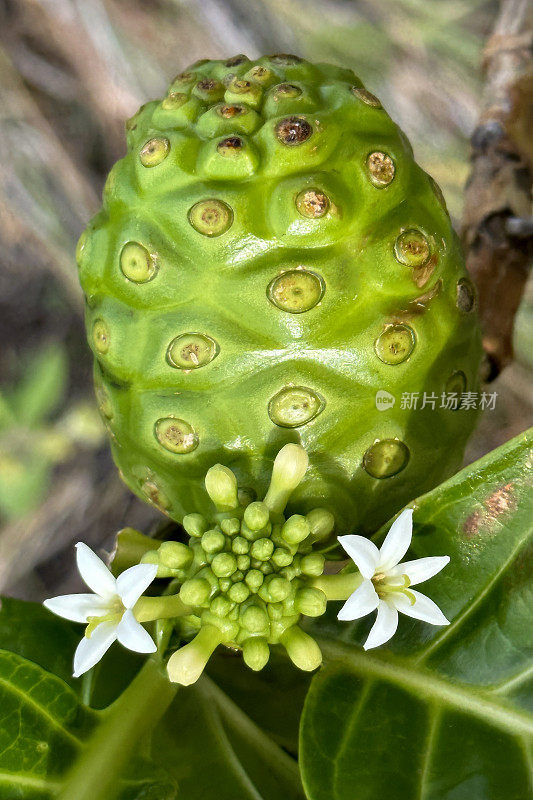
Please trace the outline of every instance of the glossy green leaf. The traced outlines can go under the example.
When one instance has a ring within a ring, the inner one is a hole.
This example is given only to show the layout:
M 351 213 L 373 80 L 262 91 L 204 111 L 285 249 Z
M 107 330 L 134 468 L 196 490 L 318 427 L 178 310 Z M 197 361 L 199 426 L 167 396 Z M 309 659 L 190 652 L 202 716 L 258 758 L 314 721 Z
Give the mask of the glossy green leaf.
M 179 690 L 175 701 L 153 734 L 153 753 L 175 778 L 180 788 L 181 796 L 189 800 L 296 800 L 304 800 L 297 762 L 287 754 L 266 734 L 210 679 L 204 675 L 194 686 Z
M 321 633 L 326 665 L 314 678 L 306 702 L 301 728 L 301 770 L 309 800 L 487 800 L 524 800 L 531 796 L 533 637 L 531 622 L 533 609 L 531 541 L 533 519 L 532 466 L 532 437 L 530 431 L 491 453 L 415 503 L 412 558 L 449 553 L 452 561 L 444 571 L 420 588 L 440 605 L 452 623 L 441 629 L 403 617 L 391 645 L 365 653 L 361 647 L 372 620 L 347 625 L 336 622 L 334 613 L 314 626 L 314 633 Z
M 99 734 L 99 728 L 104 725 L 102 714 L 88 709 L 81 704 L 75 692 L 62 680 L 36 664 L 14 653 L 2 650 L 0 654 L 0 800 L 48 800 L 58 797 L 68 800 L 78 800 L 79 792 L 67 790 L 71 767 L 84 757 Z M 95 789 L 90 795 L 97 800 L 175 800 L 176 785 L 162 771 L 147 763 L 143 757 L 128 758 L 128 771 L 116 773 L 111 792 L 99 793 L 96 787 L 98 774 L 95 768 L 93 778 Z M 107 745 L 107 737 L 100 737 L 99 749 L 103 751 Z
M 47 800 L 60 790 L 70 768 L 77 774 L 76 785 L 95 782 L 114 737 L 128 749 L 137 718 L 141 726 L 159 697 L 145 698 L 151 684 L 143 685 L 143 658 L 114 645 L 97 668 L 80 680 L 71 677 L 73 651 L 81 633 L 81 627 L 55 617 L 37 604 L 5 599 L 0 612 L 0 641 L 9 652 L 0 650 L 0 707 L 6 709 L 6 721 L 0 720 L 5 736 L 0 742 L 0 800 Z M 206 676 L 194 687 L 182 688 L 155 729 L 146 728 L 153 738 L 144 737 L 159 770 L 150 769 L 146 761 L 137 762 L 133 749 L 126 771 L 116 765 L 116 786 L 122 790 L 121 800 L 173 800 L 176 783 L 186 800 L 273 800 L 304 800 L 297 763 L 278 743 L 296 750 L 297 723 L 308 681 L 297 682 L 301 674 L 289 667 L 285 658 L 275 656 L 269 670 L 257 676 L 244 666 L 241 658 L 223 651 L 214 658 L 211 673 L 244 708 L 239 708 L 222 689 Z M 40 711 L 29 723 L 27 708 L 33 709 L 33 686 L 37 687 Z M 159 692 L 169 703 L 177 687 L 165 686 L 166 677 Z M 76 788 L 70 788 L 59 800 L 79 800 Z M 87 796 L 92 800 L 115 800 L 95 790 Z M 118 704 L 122 704 L 131 720 L 126 725 L 122 719 Z M 23 685 L 14 685 L 13 675 L 26 675 Z M 94 711 L 116 700 L 108 712 Z M 11 722 L 20 732 L 15 741 Z M 38 760 L 35 748 L 47 755 Z

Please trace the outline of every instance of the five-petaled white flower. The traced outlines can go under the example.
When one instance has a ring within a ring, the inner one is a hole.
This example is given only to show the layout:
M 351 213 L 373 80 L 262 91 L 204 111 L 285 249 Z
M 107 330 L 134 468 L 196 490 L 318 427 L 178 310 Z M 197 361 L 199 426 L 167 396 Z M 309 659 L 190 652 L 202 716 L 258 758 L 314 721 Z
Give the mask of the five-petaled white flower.
M 78 677 L 93 667 L 103 656 L 116 640 L 130 650 L 142 653 L 156 652 L 157 648 L 152 638 L 136 619 L 132 609 L 156 576 L 158 565 L 142 564 L 131 567 L 115 578 L 96 554 L 85 543 L 78 543 L 76 556 L 79 573 L 87 585 L 96 594 L 76 594 L 59 596 L 44 601 L 44 606 L 57 615 L 76 622 L 88 623 L 85 635 L 76 649 L 74 660 L 74 677 Z
M 363 580 L 356 590 L 349 597 L 338 614 L 338 620 L 349 621 L 361 618 L 377 609 L 377 618 L 364 645 L 365 650 L 376 647 L 388 641 L 395 634 L 398 624 L 398 611 L 417 619 L 436 625 L 446 625 L 450 623 L 436 604 L 426 596 L 409 588 L 434 576 L 449 563 L 449 556 L 430 557 L 399 563 L 409 548 L 412 537 L 412 509 L 405 509 L 393 523 L 380 549 L 370 540 L 358 535 L 347 535 L 338 537 L 339 542 L 358 568 Z

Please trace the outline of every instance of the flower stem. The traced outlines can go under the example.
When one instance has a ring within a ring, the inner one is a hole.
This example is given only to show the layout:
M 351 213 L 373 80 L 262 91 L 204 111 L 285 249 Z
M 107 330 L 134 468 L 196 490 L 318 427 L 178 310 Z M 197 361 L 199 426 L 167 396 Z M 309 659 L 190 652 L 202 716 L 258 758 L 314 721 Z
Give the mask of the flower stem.
M 334 575 L 323 575 L 315 578 L 310 585 L 323 591 L 329 601 L 341 600 L 344 601 L 359 587 L 363 580 L 362 575 L 358 572 L 341 573 Z
M 149 597 L 141 597 L 137 602 L 134 608 L 134 614 L 136 619 L 140 622 L 146 622 L 165 618 L 169 618 L 187 615 L 193 611 L 183 603 L 178 594 L 174 595 Z
M 112 705 L 101 713 L 102 720 L 74 765 L 57 800 L 107 800 L 111 797 L 139 740 L 157 724 L 174 698 L 178 687 L 170 683 L 164 669 L 156 660 L 149 659 L 131 683 Z

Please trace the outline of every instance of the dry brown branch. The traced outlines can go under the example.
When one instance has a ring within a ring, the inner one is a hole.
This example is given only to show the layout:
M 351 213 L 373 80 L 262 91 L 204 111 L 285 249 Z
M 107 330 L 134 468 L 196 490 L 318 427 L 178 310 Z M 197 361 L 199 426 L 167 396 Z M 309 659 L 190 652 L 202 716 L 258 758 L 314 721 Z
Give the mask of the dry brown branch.
M 523 293 L 533 253 L 533 237 L 531 233 L 531 197 L 533 153 L 533 7 L 529 0 L 503 0 L 493 34 L 486 46 L 484 64 L 486 83 L 482 114 L 472 137 L 472 169 L 466 191 L 462 234 L 467 256 L 467 265 L 477 286 L 485 348 L 489 361 L 487 379 L 492 380 L 512 359 L 512 339 L 514 318 Z

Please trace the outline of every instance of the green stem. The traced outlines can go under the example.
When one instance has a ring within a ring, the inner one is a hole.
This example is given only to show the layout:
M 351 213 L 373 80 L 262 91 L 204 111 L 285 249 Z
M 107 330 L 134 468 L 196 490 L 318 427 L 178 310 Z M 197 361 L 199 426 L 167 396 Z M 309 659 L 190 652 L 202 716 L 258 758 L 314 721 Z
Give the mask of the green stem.
M 359 572 L 352 572 L 348 573 L 341 573 L 334 575 L 323 575 L 316 578 L 310 583 L 310 585 L 323 591 L 326 595 L 328 601 L 345 600 L 361 585 L 363 578 Z
M 72 769 L 57 800 L 110 800 L 116 791 L 118 782 L 140 739 L 157 724 L 174 698 L 178 687 L 170 683 L 164 669 L 153 659 L 149 659 L 131 683 L 112 705 L 101 713 L 102 720 Z
M 188 615 L 192 613 L 192 609 L 185 605 L 182 601 L 178 594 L 174 595 L 149 597 L 141 597 L 134 607 L 134 615 L 139 622 L 146 622 L 161 619 Z

